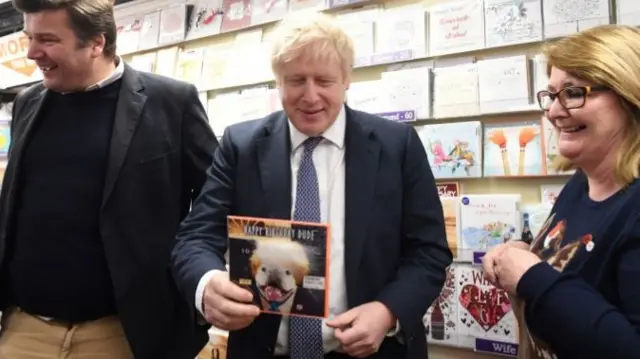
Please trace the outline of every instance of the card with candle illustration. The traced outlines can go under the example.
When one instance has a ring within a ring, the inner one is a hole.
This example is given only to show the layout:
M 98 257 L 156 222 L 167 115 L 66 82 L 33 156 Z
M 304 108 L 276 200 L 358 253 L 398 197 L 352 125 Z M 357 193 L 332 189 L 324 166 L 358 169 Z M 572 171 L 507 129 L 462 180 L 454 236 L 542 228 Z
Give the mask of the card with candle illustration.
M 439 124 L 427 125 L 416 128 L 420 138 L 426 150 L 432 171 L 436 179 L 453 178 L 474 178 L 481 177 L 482 149 L 481 143 L 482 129 L 481 121 L 466 122 Z
M 460 206 L 460 245 L 458 249 L 458 260 L 479 264 L 484 253 L 492 248 L 509 240 L 519 238 L 521 233 L 521 218 L 519 212 L 520 194 L 495 194 L 485 195 L 475 194 L 473 195 L 464 195 L 459 198 Z
M 541 125 L 539 121 L 522 121 L 506 123 L 498 123 L 486 124 L 484 130 L 484 177 L 510 176 L 537 176 L 544 175 L 545 169 L 541 137 Z
M 429 343 L 458 346 L 458 332 L 457 327 L 458 321 L 458 311 L 459 311 L 456 287 L 456 275 L 455 277 L 456 264 L 453 264 L 447 268 L 445 284 L 439 296 L 430 307 L 423 318 L 427 339 Z
M 550 121 L 543 117 L 541 121 L 542 127 L 542 135 L 545 164 L 545 174 L 549 176 L 558 175 L 568 175 L 573 174 L 576 170 L 563 171 L 559 171 L 554 168 L 553 164 L 559 154 L 558 145 L 558 133 L 553 126 Z
M 456 283 L 456 292 L 459 308 L 457 328 L 459 335 L 459 345 L 463 347 L 475 348 L 477 338 L 501 343 L 518 343 L 518 325 L 510 301 L 506 292 L 493 286 L 485 280 L 481 269 L 468 264 L 458 264 L 455 271 Z

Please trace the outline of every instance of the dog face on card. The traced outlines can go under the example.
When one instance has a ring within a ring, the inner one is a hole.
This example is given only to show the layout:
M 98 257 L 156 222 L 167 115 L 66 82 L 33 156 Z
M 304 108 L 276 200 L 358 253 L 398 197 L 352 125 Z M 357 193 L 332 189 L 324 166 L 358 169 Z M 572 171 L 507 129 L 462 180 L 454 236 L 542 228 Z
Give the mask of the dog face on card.
M 287 240 L 266 240 L 257 242 L 256 247 L 250 259 L 252 274 L 259 292 L 263 309 L 288 314 L 290 311 L 297 288 L 301 286 L 304 278 L 309 272 L 310 263 L 304 247 L 299 243 Z

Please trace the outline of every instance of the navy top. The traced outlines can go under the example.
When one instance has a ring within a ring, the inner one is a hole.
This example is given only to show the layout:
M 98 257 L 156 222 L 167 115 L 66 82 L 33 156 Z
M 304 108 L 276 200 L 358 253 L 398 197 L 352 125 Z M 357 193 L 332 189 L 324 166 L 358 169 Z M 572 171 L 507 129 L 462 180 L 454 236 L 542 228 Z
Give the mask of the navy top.
M 84 322 L 116 314 L 116 306 L 110 271 L 106 260 L 99 222 L 111 135 L 121 80 L 95 90 L 65 94 L 50 92 L 25 149 L 20 165 L 22 166 L 18 205 L 16 212 L 14 247 L 9 256 L 9 277 L 12 303 L 29 313 L 71 322 Z
M 601 203 L 593 201 L 588 197 L 588 186 L 585 174 L 577 172 L 562 190 L 547 221 L 531 246 L 531 251 L 544 260 L 525 273 L 517 286 L 517 294 L 525 302 L 524 317 L 530 335 L 530 358 L 585 359 L 597 358 L 640 359 L 640 179 Z

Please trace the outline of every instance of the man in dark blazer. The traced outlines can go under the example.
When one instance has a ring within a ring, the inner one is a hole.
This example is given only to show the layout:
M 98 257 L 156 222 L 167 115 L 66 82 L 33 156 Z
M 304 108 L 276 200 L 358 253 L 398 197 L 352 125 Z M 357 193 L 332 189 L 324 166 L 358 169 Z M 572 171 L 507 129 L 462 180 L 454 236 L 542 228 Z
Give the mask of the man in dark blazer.
M 272 63 L 284 110 L 260 119 L 230 126 L 226 129 L 201 194 L 182 226 L 173 255 L 173 266 L 179 288 L 210 324 L 229 332 L 227 359 L 254 359 L 277 358 L 308 359 L 331 358 L 424 359 L 427 354 L 422 316 L 441 291 L 452 256 L 446 242 L 442 207 L 423 145 L 412 127 L 351 109 L 344 104 L 354 57 L 353 42 L 329 16 L 318 14 L 297 15 L 282 22 L 273 36 Z M 263 314 L 252 303 L 252 294 L 231 282 L 225 270 L 227 243 L 226 219 L 228 215 L 274 218 L 329 223 L 331 227 L 329 317 L 324 320 Z
M 217 144 L 195 86 L 131 69 L 115 53 L 115 28 L 112 0 L 46 1 L 15 1 L 14 6 L 25 14 L 25 32 L 30 39 L 29 55 L 44 72 L 44 81 L 21 92 L 15 100 L 11 125 L 12 140 L 0 200 L 0 310 L 3 314 L 0 336 L 0 357 L 27 359 L 58 356 L 61 351 L 75 358 L 114 359 L 193 359 L 207 342 L 206 328 L 196 324 L 193 306 L 179 295 L 169 268 L 170 253 L 179 225 L 202 186 Z

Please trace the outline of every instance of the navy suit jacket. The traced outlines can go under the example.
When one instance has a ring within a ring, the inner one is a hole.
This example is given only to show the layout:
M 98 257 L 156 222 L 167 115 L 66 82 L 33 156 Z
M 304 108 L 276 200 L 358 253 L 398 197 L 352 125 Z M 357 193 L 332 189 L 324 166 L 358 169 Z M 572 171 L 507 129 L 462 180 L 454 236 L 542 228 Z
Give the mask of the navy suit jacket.
M 445 279 L 445 269 L 453 259 L 446 242 L 443 212 L 425 150 L 414 128 L 346 107 L 345 157 L 346 169 L 345 267 L 348 307 L 352 308 L 372 301 L 383 302 L 399 320 L 405 345 L 392 338 L 386 339 L 374 359 L 424 359 L 426 354 L 426 340 L 422 317 L 441 290 Z M 214 269 L 224 270 L 227 242 L 226 215 L 235 215 L 290 219 L 292 204 L 291 193 L 290 136 L 287 117 L 284 112 L 277 112 L 261 119 L 241 123 L 228 127 L 216 152 L 205 185 L 191 212 L 183 223 L 172 257 L 173 268 L 179 289 L 193 303 L 198 282 L 207 271 Z M 248 328 L 230 333 L 228 345 L 228 359 L 259 359 L 272 357 L 280 321 L 280 316 L 262 314 Z

